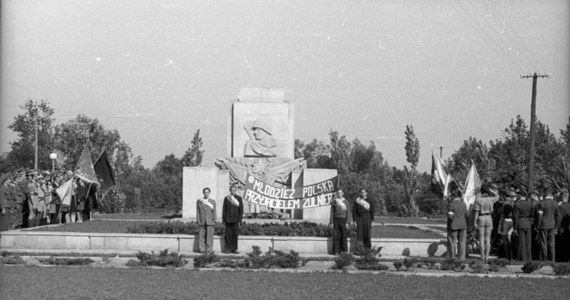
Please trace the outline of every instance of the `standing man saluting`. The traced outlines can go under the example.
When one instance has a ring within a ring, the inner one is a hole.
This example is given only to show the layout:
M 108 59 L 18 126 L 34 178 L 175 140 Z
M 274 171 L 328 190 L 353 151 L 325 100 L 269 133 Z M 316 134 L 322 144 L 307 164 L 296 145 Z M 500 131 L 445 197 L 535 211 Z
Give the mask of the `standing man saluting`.
M 239 226 L 242 222 L 243 210 L 243 204 L 242 197 L 236 194 L 237 190 L 237 185 L 233 183 L 230 187 L 230 194 L 224 198 L 223 207 L 222 217 L 225 224 L 225 253 L 230 253 L 239 254 L 238 250 L 238 244 Z
M 199 225 L 199 252 L 203 253 L 206 252 L 213 252 L 213 246 L 214 224 L 217 218 L 216 213 L 216 205 L 215 201 L 209 198 L 210 188 L 207 187 L 203 189 L 203 197 L 197 201 L 197 221 Z
M 375 209 L 373 200 L 367 198 L 367 192 L 365 188 L 361 188 L 359 191 L 359 197 L 355 200 L 353 213 L 354 219 L 357 225 L 357 241 L 362 242 L 365 249 L 371 249 L 371 225 L 374 220 Z

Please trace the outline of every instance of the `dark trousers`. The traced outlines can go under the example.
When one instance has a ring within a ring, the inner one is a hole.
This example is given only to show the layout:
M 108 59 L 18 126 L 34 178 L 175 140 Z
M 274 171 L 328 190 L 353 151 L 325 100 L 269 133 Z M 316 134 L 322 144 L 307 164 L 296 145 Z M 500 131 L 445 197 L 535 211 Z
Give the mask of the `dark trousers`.
M 333 237 L 333 252 L 334 254 L 342 252 L 348 252 L 347 241 L 347 233 L 346 229 L 347 219 L 345 218 L 333 218 L 333 228 L 334 232 Z
M 356 218 L 357 228 L 357 241 L 362 242 L 364 247 L 367 249 L 371 249 L 371 221 L 369 216 L 367 215 L 363 215 L 365 216 L 360 216 Z
M 527 261 L 527 262 L 532 260 L 532 237 L 531 228 L 519 228 L 517 229 L 518 239 L 518 257 L 523 261 Z
M 448 229 L 447 237 L 448 243 L 448 258 L 452 259 L 456 258 L 460 260 L 465 260 L 466 252 L 466 229 L 450 230 Z
M 238 247 L 238 243 L 239 227 L 238 223 L 226 223 L 225 232 L 225 251 L 234 252 L 232 251 L 237 251 Z
M 563 231 L 565 232 L 559 233 L 558 238 L 557 247 L 559 244 L 559 249 L 556 255 L 558 256 L 556 256 L 560 262 L 569 262 L 570 260 L 570 230 L 566 229 Z
M 555 261 L 555 238 L 554 229 L 539 229 L 540 245 L 540 260 L 544 261 L 549 260 L 553 262 Z

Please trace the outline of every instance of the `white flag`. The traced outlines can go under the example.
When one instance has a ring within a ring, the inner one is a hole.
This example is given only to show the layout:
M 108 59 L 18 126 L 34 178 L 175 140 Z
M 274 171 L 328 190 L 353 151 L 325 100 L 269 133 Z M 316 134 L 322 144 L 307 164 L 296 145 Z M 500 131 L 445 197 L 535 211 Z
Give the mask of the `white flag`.
M 463 196 L 463 200 L 467 208 L 474 204 L 476 196 L 475 197 L 476 190 L 481 187 L 481 183 L 479 175 L 476 169 L 475 164 L 472 164 L 465 183 L 465 190 Z

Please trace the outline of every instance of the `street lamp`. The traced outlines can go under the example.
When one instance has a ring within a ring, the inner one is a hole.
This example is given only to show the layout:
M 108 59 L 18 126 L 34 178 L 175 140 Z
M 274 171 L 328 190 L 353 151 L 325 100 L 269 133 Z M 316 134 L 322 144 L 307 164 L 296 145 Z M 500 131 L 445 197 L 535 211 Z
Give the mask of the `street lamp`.
M 49 157 L 52 161 L 52 173 L 56 172 L 55 171 L 55 161 L 57 158 L 57 154 L 54 152 L 52 152 Z

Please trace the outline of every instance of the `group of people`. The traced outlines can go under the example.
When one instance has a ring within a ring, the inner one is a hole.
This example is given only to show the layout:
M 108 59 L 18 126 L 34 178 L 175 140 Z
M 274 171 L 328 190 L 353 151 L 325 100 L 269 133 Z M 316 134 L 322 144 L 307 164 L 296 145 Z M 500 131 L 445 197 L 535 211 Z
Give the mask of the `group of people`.
M 497 185 L 491 182 L 486 182 L 481 186 L 481 190 L 471 207 L 467 207 L 463 200 L 459 189 L 452 190 L 448 208 L 447 233 L 448 247 L 448 257 L 463 260 L 466 256 L 466 239 L 469 231 L 475 237 L 482 260 L 487 261 L 492 250 L 500 257 L 510 260 L 514 259 L 527 262 L 532 260 L 569 262 L 570 258 L 570 205 L 568 201 L 569 191 L 563 188 L 555 192 L 547 187 L 539 192 L 534 191 L 529 193 L 523 188 L 505 187 L 500 191 Z
M 333 250 L 334 254 L 348 251 L 347 238 L 347 229 L 350 224 L 355 223 L 357 227 L 357 241 L 363 244 L 365 249 L 371 249 L 371 227 L 374 220 L 375 208 L 375 203 L 369 197 L 365 188 L 359 190 L 359 195 L 353 203 L 344 198 L 344 194 L 342 190 L 338 190 L 335 199 L 331 205 L 330 223 L 333 227 L 334 232 L 333 237 Z M 244 205 L 243 200 L 239 193 L 240 188 L 238 184 L 232 184 L 230 187 L 230 194 L 224 197 L 222 211 L 222 221 L 225 225 L 224 246 L 224 253 L 231 253 L 238 254 L 238 245 L 239 227 L 242 222 L 244 210 Z M 210 197 L 211 189 L 207 187 L 202 190 L 204 196 L 197 200 L 196 207 L 197 220 L 199 227 L 199 248 L 198 252 L 203 253 L 213 252 L 213 247 L 214 225 L 217 219 L 216 206 L 216 201 Z
M 85 182 L 74 176 L 73 171 L 51 173 L 47 171 L 29 170 L 19 170 L 14 172 L 0 175 L 0 203 L 1 207 L 0 222 L 0 231 L 33 227 L 50 224 L 80 222 L 91 219 L 92 210 L 97 208 L 96 187 Z M 64 183 L 70 180 L 74 177 L 69 203 L 64 204 L 56 190 Z
M 230 187 L 230 193 L 223 199 L 222 220 L 225 225 L 225 234 L 224 239 L 225 245 L 224 253 L 231 253 L 238 254 L 238 243 L 239 227 L 242 223 L 242 219 L 244 211 L 243 201 L 242 197 L 238 195 L 238 185 L 233 183 Z M 211 189 L 207 187 L 202 190 L 204 196 L 197 200 L 196 208 L 197 216 L 197 220 L 199 227 L 199 248 L 198 252 L 203 253 L 213 252 L 213 245 L 214 225 L 217 219 L 216 206 L 216 201 L 210 198 Z

